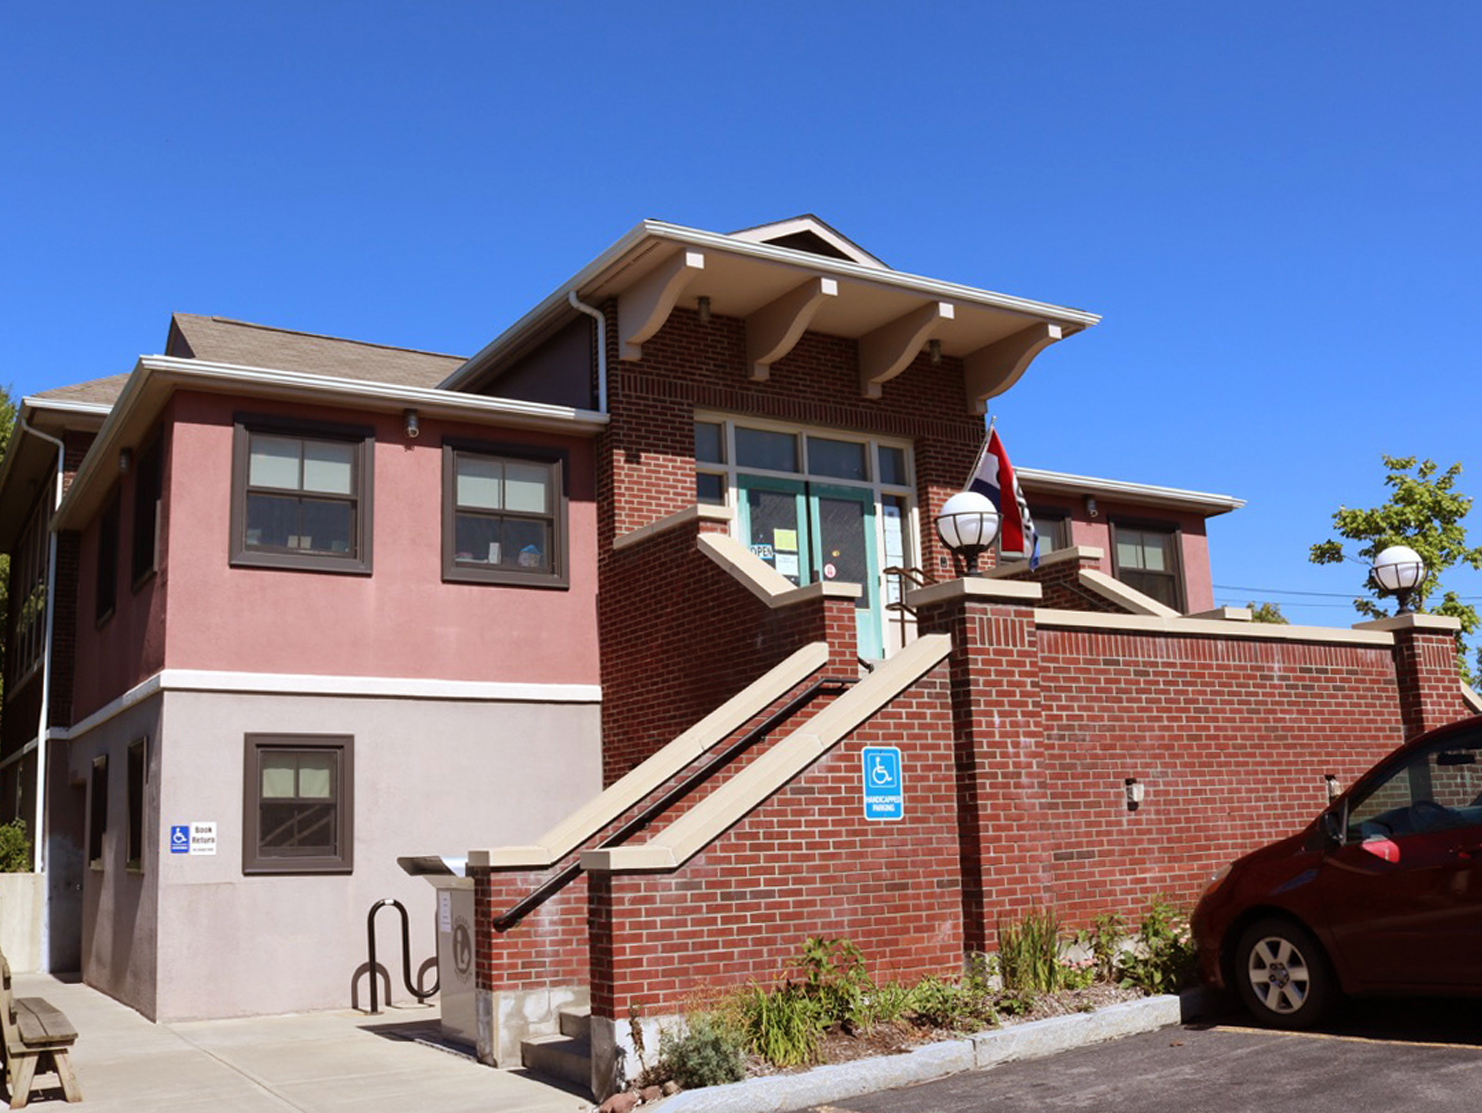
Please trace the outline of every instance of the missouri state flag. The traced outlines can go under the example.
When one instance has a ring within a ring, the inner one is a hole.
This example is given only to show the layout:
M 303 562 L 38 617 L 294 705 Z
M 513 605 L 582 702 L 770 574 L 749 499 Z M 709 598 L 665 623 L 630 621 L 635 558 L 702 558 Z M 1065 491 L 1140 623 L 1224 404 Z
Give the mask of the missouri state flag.
M 993 502 L 1000 515 L 1000 551 L 1003 559 L 1028 559 L 1032 568 L 1038 565 L 1037 536 L 1028 506 L 1008 457 L 995 428 L 990 428 L 989 435 L 969 483 L 969 488 L 986 496 Z

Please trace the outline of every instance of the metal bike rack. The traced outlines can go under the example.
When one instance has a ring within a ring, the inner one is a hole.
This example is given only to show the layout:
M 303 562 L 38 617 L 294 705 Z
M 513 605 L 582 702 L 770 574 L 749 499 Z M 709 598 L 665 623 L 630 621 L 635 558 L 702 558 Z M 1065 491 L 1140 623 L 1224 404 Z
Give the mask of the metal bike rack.
M 437 983 L 428 991 L 418 991 L 412 982 L 410 951 L 410 923 L 407 911 L 400 901 L 388 898 L 380 900 L 371 906 L 367 918 L 368 963 L 370 986 L 369 994 L 370 1002 L 369 1014 L 379 1015 L 378 987 L 375 928 L 375 917 L 379 910 L 387 906 L 394 906 L 400 914 L 401 920 L 402 951 L 404 984 L 409 994 L 420 1003 L 438 992 L 439 987 Z M 391 1005 L 389 981 L 386 1004 Z

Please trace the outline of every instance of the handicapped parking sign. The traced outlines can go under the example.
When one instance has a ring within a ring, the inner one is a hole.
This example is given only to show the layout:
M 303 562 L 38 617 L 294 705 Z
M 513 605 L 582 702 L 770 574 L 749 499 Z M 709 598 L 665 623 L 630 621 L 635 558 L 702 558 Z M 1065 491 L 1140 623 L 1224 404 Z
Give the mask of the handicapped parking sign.
M 190 849 L 190 825 L 172 825 L 170 829 L 170 853 L 175 854 L 188 854 Z
M 901 820 L 904 816 L 904 798 L 901 753 L 897 747 L 865 747 L 862 752 L 863 800 L 865 818 L 869 820 Z

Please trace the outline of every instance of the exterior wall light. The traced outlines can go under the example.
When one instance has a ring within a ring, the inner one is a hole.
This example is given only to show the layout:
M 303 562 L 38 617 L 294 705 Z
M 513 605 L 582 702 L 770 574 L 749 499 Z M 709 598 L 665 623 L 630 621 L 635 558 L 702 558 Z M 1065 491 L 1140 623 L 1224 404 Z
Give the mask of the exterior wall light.
M 1373 574 L 1383 591 L 1395 595 L 1399 603 L 1398 614 L 1412 613 L 1409 603 L 1411 593 L 1417 589 L 1425 579 L 1427 572 L 1425 564 L 1416 552 L 1407 546 L 1395 545 L 1385 549 L 1374 559 Z
M 928 343 L 929 360 L 932 365 L 939 365 L 942 361 L 942 349 L 940 339 L 932 338 Z
M 407 439 L 415 439 L 420 435 L 419 414 L 416 409 L 409 408 L 404 411 L 404 431 Z
M 1136 778 L 1125 778 L 1124 783 L 1127 811 L 1136 812 L 1144 800 L 1145 786 Z
M 119 451 L 118 458 L 118 469 L 121 474 L 125 474 L 129 472 L 131 468 L 133 460 L 133 450 L 128 448 L 124 448 Z
M 709 296 L 700 296 L 697 300 L 698 315 L 700 323 L 708 325 L 711 319 L 711 301 Z
M 935 520 L 937 532 L 943 543 L 964 560 L 967 575 L 978 575 L 977 562 L 982 552 L 992 546 L 999 527 L 999 514 L 990 499 L 976 491 L 962 491 L 950 497 Z

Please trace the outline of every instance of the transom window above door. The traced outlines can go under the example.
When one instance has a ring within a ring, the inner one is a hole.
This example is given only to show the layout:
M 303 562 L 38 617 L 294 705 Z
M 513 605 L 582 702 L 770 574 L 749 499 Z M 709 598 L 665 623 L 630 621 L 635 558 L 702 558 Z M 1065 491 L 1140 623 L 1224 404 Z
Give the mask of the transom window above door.
M 695 424 L 695 455 L 697 471 L 697 497 L 701 503 L 725 504 L 737 472 L 840 481 L 908 495 L 914 493 L 907 445 L 881 439 L 777 427 L 737 420 L 700 417 Z

